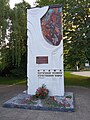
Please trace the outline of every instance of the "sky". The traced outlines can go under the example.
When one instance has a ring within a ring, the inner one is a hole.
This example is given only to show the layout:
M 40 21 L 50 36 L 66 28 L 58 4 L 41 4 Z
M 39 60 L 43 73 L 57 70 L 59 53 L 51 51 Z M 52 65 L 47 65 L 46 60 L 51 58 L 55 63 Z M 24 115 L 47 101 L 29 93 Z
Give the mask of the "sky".
M 16 2 L 17 3 L 18 3 L 22 1 L 23 0 L 10 0 L 10 7 L 13 8 Z M 35 6 L 32 4 L 37 0 L 24 0 L 27 2 L 31 5 L 31 7 Z

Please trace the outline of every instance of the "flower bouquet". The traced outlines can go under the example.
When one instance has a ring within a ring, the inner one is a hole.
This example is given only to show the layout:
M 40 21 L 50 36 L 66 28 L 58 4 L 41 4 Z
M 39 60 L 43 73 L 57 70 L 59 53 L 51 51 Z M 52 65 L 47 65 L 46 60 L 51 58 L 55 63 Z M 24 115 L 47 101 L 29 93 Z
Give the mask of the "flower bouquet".
M 48 96 L 49 90 L 45 87 L 47 86 L 43 84 L 42 87 L 39 87 L 36 92 L 35 97 L 36 95 L 36 98 L 44 99 Z

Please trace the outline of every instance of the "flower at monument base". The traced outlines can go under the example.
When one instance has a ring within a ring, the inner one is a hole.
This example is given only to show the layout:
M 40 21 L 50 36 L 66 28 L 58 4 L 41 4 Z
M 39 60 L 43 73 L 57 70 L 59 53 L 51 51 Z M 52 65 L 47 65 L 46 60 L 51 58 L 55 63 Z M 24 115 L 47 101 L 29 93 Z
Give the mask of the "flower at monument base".
M 49 91 L 43 83 L 42 87 L 39 87 L 37 90 L 35 95 L 37 99 L 38 98 L 43 99 L 47 97 L 49 92 Z
M 54 96 L 50 96 L 50 97 L 54 102 L 58 102 Z

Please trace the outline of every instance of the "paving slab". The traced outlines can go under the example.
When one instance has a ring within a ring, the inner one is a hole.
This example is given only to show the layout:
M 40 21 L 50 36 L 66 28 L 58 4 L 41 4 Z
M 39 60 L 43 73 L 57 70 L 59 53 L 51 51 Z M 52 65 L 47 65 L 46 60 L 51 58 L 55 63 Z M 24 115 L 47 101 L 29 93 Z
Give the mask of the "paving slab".
M 75 103 L 75 112 L 68 112 L 70 113 L 66 112 L 62 112 L 50 111 L 31 110 L 25 109 L 11 108 L 13 109 L 9 108 L 4 108 L 2 107 L 4 102 L 20 93 L 26 89 L 26 86 L 8 86 L 10 87 L 5 86 L 5 88 L 3 85 L 3 89 L 1 86 L 0 89 L 0 120 L 17 120 L 15 119 L 20 120 L 90 120 L 90 90 L 89 88 L 81 87 L 76 87 L 76 86 L 65 87 L 65 91 L 68 92 L 72 92 L 74 93 Z

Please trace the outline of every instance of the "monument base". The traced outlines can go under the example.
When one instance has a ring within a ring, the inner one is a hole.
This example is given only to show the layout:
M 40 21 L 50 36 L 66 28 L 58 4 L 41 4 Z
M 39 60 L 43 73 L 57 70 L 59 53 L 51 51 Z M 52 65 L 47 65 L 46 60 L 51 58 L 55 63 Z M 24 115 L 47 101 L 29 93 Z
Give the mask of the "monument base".
M 21 108 L 26 109 L 37 110 L 41 110 L 54 111 L 69 112 L 74 112 L 74 102 L 73 93 L 71 92 L 65 92 L 65 95 L 63 96 L 48 96 L 48 97 L 44 99 L 40 99 L 36 98 L 33 96 L 29 95 L 25 93 L 18 94 L 17 96 L 9 100 L 3 104 L 3 107 L 12 108 Z

